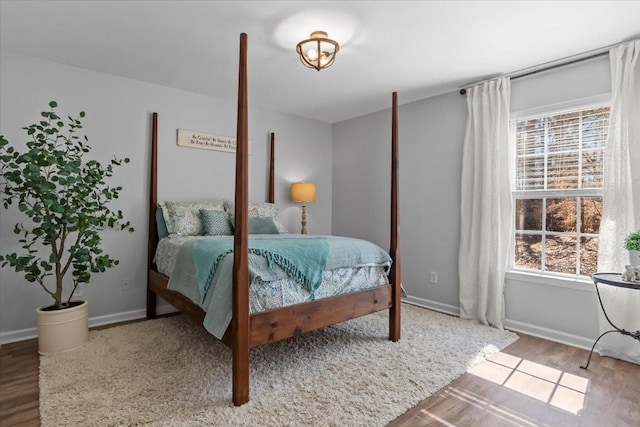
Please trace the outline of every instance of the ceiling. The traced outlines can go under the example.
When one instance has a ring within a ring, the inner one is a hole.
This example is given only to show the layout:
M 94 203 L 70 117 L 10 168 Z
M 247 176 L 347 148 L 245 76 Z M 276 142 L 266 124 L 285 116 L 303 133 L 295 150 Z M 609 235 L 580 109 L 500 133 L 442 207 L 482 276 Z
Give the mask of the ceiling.
M 391 91 L 398 91 L 401 104 L 454 90 L 473 82 L 640 37 L 640 1 L 229 1 L 22 1 L 0 0 L 0 49 L 93 70 L 226 99 L 236 98 L 239 33 L 247 32 L 249 40 L 249 91 L 251 105 L 331 123 L 389 108 Z M 334 66 L 321 72 L 303 67 L 295 52 L 295 45 L 315 30 L 324 30 L 341 45 Z

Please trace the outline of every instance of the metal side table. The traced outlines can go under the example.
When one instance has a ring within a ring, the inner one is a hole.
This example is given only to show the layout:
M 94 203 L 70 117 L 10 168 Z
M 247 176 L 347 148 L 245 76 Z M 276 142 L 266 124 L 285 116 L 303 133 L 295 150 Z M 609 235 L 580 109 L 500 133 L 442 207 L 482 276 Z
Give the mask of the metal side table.
M 614 329 L 602 333 L 595 341 L 591 349 L 588 360 L 585 366 L 579 366 L 583 369 L 587 369 L 589 365 L 592 355 L 596 345 L 601 338 L 606 335 L 613 332 L 617 332 L 623 335 L 629 336 L 640 342 L 640 330 L 633 332 L 627 331 L 618 327 L 612 323 L 607 314 L 600 295 L 598 285 L 599 283 L 605 285 L 640 290 L 640 282 L 634 282 L 622 281 L 620 273 L 596 273 L 591 276 L 595 286 L 599 302 L 603 313 L 607 321 Z

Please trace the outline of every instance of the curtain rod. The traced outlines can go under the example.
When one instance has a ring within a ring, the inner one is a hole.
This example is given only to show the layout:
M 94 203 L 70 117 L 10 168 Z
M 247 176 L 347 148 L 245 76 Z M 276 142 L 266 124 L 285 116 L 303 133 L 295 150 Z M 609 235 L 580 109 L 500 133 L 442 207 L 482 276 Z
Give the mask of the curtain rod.
M 551 70 L 602 56 L 607 55 L 612 48 L 616 47 L 628 42 L 629 41 L 618 43 L 570 56 L 557 60 L 552 61 L 526 68 L 502 75 L 501 77 L 508 77 L 512 80 L 532 75 L 537 73 Z M 498 77 L 484 80 L 469 84 L 459 90 L 460 95 L 465 95 L 468 88 L 493 79 Z

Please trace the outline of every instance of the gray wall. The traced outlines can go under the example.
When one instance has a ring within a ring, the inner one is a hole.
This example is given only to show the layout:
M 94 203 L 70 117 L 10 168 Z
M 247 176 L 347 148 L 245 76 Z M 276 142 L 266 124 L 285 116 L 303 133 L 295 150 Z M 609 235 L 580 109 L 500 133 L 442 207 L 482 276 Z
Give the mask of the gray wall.
M 158 111 L 160 128 L 160 199 L 185 200 L 208 197 L 231 197 L 234 160 L 232 154 L 177 147 L 175 141 L 177 127 L 225 135 L 235 135 L 235 101 L 227 101 L 12 54 L 3 54 L 0 63 L 0 130 L 12 142 L 25 140 L 19 128 L 34 122 L 50 100 L 56 99 L 65 115 L 87 110 L 85 125 L 96 158 L 107 161 L 113 154 L 131 157 L 132 163 L 120 170 L 113 181 L 126 187 L 115 208 L 122 208 L 138 230 L 133 235 L 109 231 L 104 233 L 106 251 L 118 255 L 121 265 L 97 277 L 83 291 L 91 305 L 90 314 L 92 325 L 142 316 L 144 307 L 150 113 Z M 276 131 L 277 155 L 276 201 L 282 208 L 281 219 L 293 233 L 299 230 L 300 208 L 288 200 L 289 182 L 301 180 L 314 181 L 318 184 L 318 202 L 308 205 L 308 228 L 312 234 L 334 234 L 366 238 L 387 249 L 389 240 L 390 110 L 383 111 L 332 125 L 263 110 L 249 110 L 252 147 L 250 185 L 251 199 L 263 200 L 266 194 L 267 144 L 269 131 Z M 401 177 L 400 216 L 403 281 L 410 301 L 453 314 L 458 314 L 458 262 L 461 156 L 467 112 L 465 97 L 453 92 L 399 107 Z M 584 347 L 589 346 L 597 333 L 596 298 L 588 281 L 542 279 L 534 275 L 509 274 L 505 293 L 508 328 Z M 608 58 L 606 57 L 512 81 L 512 111 L 531 111 L 578 99 L 606 96 L 610 90 Z M 6 268 L 0 270 L 0 343 L 35 335 L 35 307 L 49 303 L 46 295 Z M 0 253 L 17 250 L 12 228 L 21 219 L 14 210 L 0 210 Z M 120 291 L 121 279 L 130 278 L 134 288 L 129 292 Z M 438 272 L 438 284 L 429 283 L 429 271 Z M 236 84 L 233 75 L 223 84 Z
M 92 278 L 92 284 L 84 286 L 83 292 L 90 305 L 90 324 L 99 324 L 143 316 L 145 303 L 147 234 L 149 147 L 152 112 L 159 112 L 159 200 L 190 200 L 233 196 L 234 154 L 181 147 L 176 146 L 177 129 L 181 128 L 223 135 L 236 135 L 236 100 L 222 100 L 151 84 L 3 52 L 0 62 L 0 132 L 13 144 L 26 142 L 26 135 L 20 128 L 39 120 L 39 112 L 46 110 L 49 101 L 57 100 L 59 113 L 75 116 L 81 109 L 87 113 L 83 129 L 93 148 L 91 157 L 107 162 L 113 155 L 130 157 L 131 163 L 119 169 L 110 183 L 124 186 L 120 199 L 111 207 L 123 210 L 137 230 L 132 234 L 108 230 L 103 233 L 105 251 L 121 260 L 119 266 Z M 318 202 L 308 205 L 308 230 L 314 234 L 330 234 L 332 227 L 332 128 L 329 124 L 259 109 L 249 109 L 249 137 L 252 143 L 250 161 L 250 198 L 259 201 L 267 200 L 268 134 L 276 132 L 276 202 L 281 208 L 280 220 L 293 232 L 300 232 L 300 207 L 289 202 L 289 182 L 301 180 L 317 182 Z M 0 268 L 0 343 L 35 336 L 35 308 L 50 303 L 50 298 L 34 284 L 30 284 L 8 268 Z M 0 208 L 0 254 L 19 250 L 12 226 L 24 218 L 14 209 Z M 121 280 L 128 277 L 132 285 L 132 291 L 121 292 Z M 231 75 L 223 84 L 237 85 L 237 75 Z
M 466 116 L 466 100 L 455 92 L 409 104 L 399 107 L 400 179 L 400 225 L 403 283 L 409 295 L 449 306 L 458 306 L 458 284 L 457 261 L 458 256 L 461 158 Z M 389 197 L 391 115 L 389 110 L 335 124 L 334 129 L 333 234 L 365 238 L 375 242 L 384 248 L 389 246 Z M 435 286 L 429 282 L 429 271 L 438 272 L 438 282 Z
M 453 91 L 447 94 L 404 105 L 399 108 L 400 172 L 400 212 L 403 285 L 409 295 L 408 301 L 453 314 L 459 313 L 458 257 L 460 206 L 461 153 L 467 116 L 466 98 Z M 371 239 L 383 247 L 388 247 L 388 229 L 390 110 L 338 123 L 334 126 L 333 233 Z M 533 275 L 509 273 L 505 292 L 507 328 L 583 347 L 589 347 L 597 335 L 597 306 L 593 285 L 587 280 L 564 280 L 543 278 Z M 607 56 L 512 81 L 511 107 L 513 112 L 543 110 L 577 100 L 607 99 L 610 91 L 610 78 Z M 429 283 L 430 271 L 438 272 L 438 284 Z

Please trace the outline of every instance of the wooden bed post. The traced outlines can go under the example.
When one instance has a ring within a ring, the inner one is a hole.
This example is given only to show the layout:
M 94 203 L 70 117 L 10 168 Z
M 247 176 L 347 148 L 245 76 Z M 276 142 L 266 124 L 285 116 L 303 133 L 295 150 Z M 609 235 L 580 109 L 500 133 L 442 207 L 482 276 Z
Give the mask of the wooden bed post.
M 391 170 L 391 218 L 390 241 L 390 248 L 389 252 L 392 259 L 392 265 L 389 276 L 390 282 L 392 286 L 392 303 L 389 312 L 389 339 L 395 342 L 399 340 L 401 336 L 401 271 L 399 237 L 399 196 L 398 192 L 399 188 L 399 168 L 397 106 L 397 92 L 392 92 L 392 141 Z
M 400 339 L 401 279 L 399 232 L 399 170 L 397 108 L 397 92 L 393 93 L 392 103 L 391 234 L 389 254 L 392 260 L 388 283 L 369 289 L 297 304 L 250 315 L 249 292 L 250 281 L 248 263 L 249 255 L 248 240 L 249 186 L 248 133 L 247 34 L 241 33 L 240 37 L 238 97 L 235 203 L 235 227 L 233 250 L 232 301 L 232 321 L 221 340 L 232 349 L 233 404 L 239 406 L 249 401 L 250 387 L 250 351 L 252 347 L 274 342 L 375 312 L 389 309 L 389 340 L 396 341 Z M 158 270 L 153 260 L 159 239 L 156 223 L 158 171 L 158 114 L 153 112 L 152 140 L 150 173 L 148 267 L 147 286 L 147 317 L 152 318 L 156 316 L 156 299 L 158 295 L 187 315 L 198 324 L 202 324 L 206 314 L 200 306 L 181 294 L 168 288 L 169 278 Z M 273 203 L 275 199 L 275 137 L 271 132 L 271 150 L 269 186 L 269 202 Z
M 272 131 L 270 134 L 270 163 L 269 178 L 268 201 L 270 203 L 275 203 L 275 135 Z
M 157 158 L 158 114 L 154 112 L 152 118 L 152 142 L 151 153 L 150 176 L 149 214 L 148 245 L 148 272 L 153 266 L 153 261 L 156 247 L 159 239 L 155 214 L 157 206 Z M 147 318 L 156 318 L 156 293 L 150 289 L 150 275 L 147 273 L 147 291 L 146 314 Z
M 240 39 L 237 134 L 236 173 L 234 246 L 233 285 L 232 318 L 232 328 L 233 334 L 232 347 L 233 367 L 232 371 L 233 387 L 233 402 L 237 407 L 249 401 L 249 356 L 250 352 L 249 339 L 249 284 L 248 261 L 248 143 L 247 66 L 247 34 L 241 32 Z

